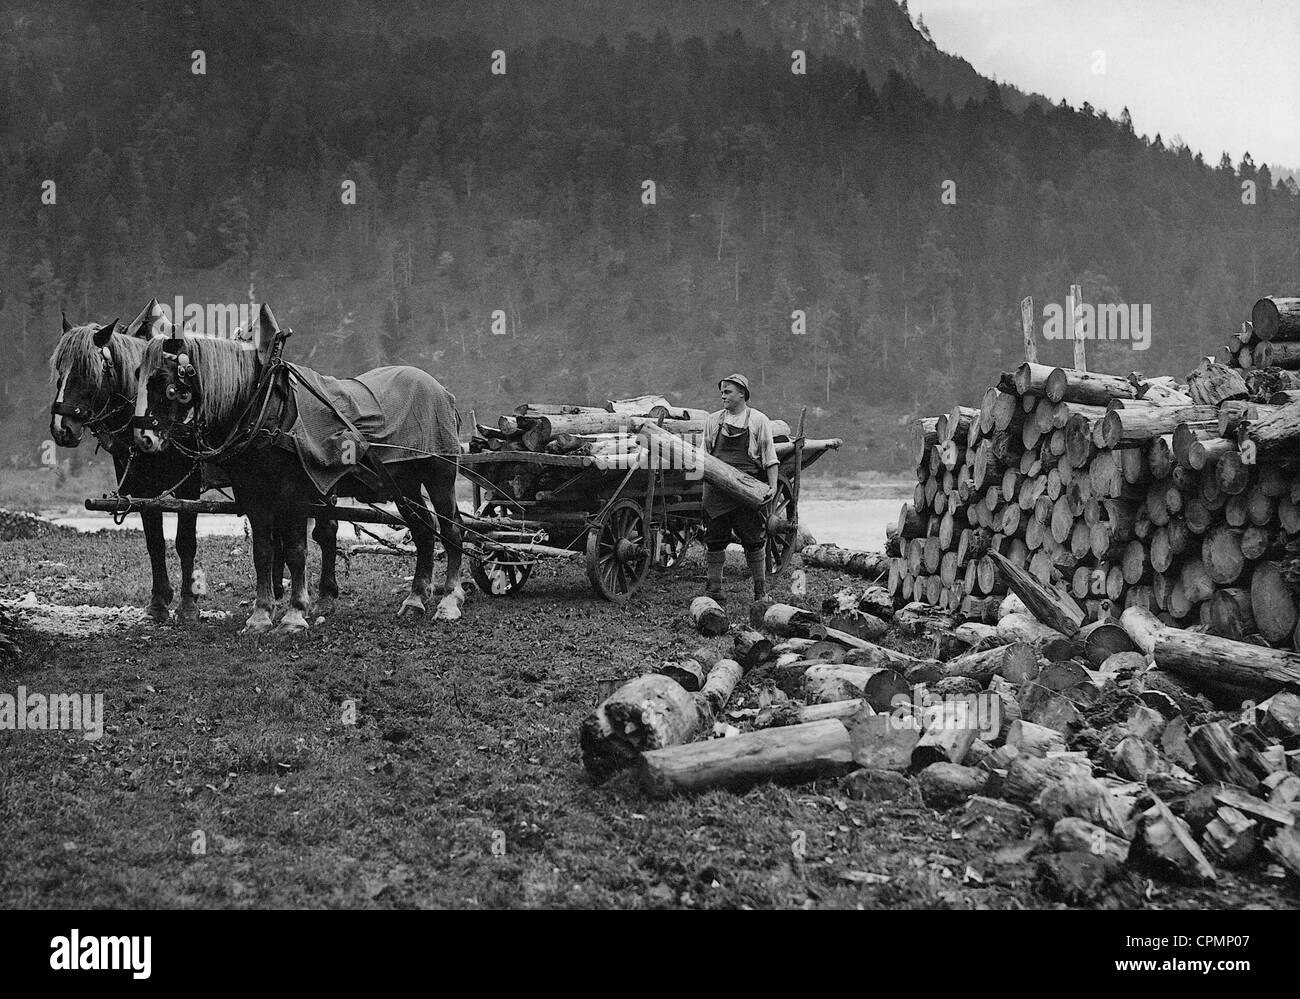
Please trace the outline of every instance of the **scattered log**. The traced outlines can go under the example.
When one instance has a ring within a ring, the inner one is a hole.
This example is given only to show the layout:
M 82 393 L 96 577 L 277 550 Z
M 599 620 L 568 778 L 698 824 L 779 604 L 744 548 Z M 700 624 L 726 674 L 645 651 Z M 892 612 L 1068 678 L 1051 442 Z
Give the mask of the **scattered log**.
M 1211 722 L 1191 728 L 1188 737 L 1188 745 L 1197 762 L 1197 769 L 1206 781 L 1230 783 L 1251 790 L 1258 786 L 1258 777 L 1242 762 L 1231 731 L 1223 723 Z
M 697 631 L 708 636 L 715 636 L 723 634 L 730 628 L 730 622 L 725 612 L 718 603 L 708 596 L 700 596 L 693 599 L 690 608 L 691 620 Z
M 1143 848 L 1151 857 L 1164 862 L 1183 875 L 1195 880 L 1217 882 L 1217 872 L 1195 842 L 1187 825 L 1183 820 L 1174 815 L 1159 797 L 1152 794 L 1153 806 L 1141 815 L 1139 838 Z
M 820 625 L 818 615 L 790 604 L 776 603 L 767 608 L 763 617 L 763 628 L 779 636 L 809 637 L 811 628 Z
M 1046 757 L 1051 753 L 1066 752 L 1066 745 L 1063 735 L 1057 730 L 1018 719 L 1011 725 L 1007 735 L 1007 744 L 1016 748 L 1023 755 Z
M 912 716 L 906 713 L 876 714 L 868 708 L 844 721 L 849 736 L 852 756 L 855 763 L 872 770 L 905 771 L 910 768 L 912 752 L 922 735 L 920 727 Z
M 996 675 L 1009 676 L 1023 675 L 1036 668 L 1037 658 L 1032 647 L 1024 642 L 1016 642 L 963 655 L 942 664 L 943 674 L 948 677 L 970 677 L 985 685 Z
M 733 640 L 735 657 L 747 671 L 774 658 L 773 643 L 759 632 L 749 629 L 741 628 L 736 633 Z
M 920 774 L 918 780 L 922 797 L 926 804 L 934 808 L 949 808 L 963 803 L 981 791 L 988 777 L 978 769 L 944 761 L 927 764 Z
M 685 691 L 693 693 L 700 691 L 705 682 L 705 671 L 700 662 L 692 658 L 688 658 L 674 662 L 665 662 L 655 669 L 655 673 L 673 680 L 682 686 Z
M 792 783 L 843 776 L 855 768 L 848 731 L 840 720 L 829 719 L 644 752 L 641 757 L 640 780 L 645 792 L 657 798 L 676 793 L 691 793 L 717 788 L 740 790 L 765 782 Z
M 701 697 L 708 703 L 713 713 L 719 712 L 729 699 L 744 671 L 740 663 L 731 659 L 720 659 L 710 670 L 706 681 L 700 692 Z
M 580 739 L 584 765 L 596 780 L 603 780 L 620 770 L 634 765 L 641 751 L 679 745 L 690 740 L 701 727 L 702 717 L 699 703 L 674 680 L 664 676 L 649 674 L 635 679 L 619 688 L 597 707 L 581 724 Z

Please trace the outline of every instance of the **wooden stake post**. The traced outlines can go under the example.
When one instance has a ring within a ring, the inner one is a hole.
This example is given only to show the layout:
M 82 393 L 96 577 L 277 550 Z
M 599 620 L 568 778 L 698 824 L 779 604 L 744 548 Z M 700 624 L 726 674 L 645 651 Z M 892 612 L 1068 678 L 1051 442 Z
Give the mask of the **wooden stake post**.
M 1085 342 L 1077 337 L 1077 328 L 1076 324 L 1077 312 L 1082 303 L 1082 290 L 1080 285 L 1071 285 L 1067 303 L 1068 328 L 1067 335 L 1074 343 L 1074 368 L 1079 371 L 1087 371 Z
M 1024 342 L 1024 357 L 1026 362 L 1033 363 L 1037 362 L 1036 344 L 1034 327 L 1035 323 L 1033 297 L 1029 296 L 1021 300 L 1021 309 L 1022 327 Z

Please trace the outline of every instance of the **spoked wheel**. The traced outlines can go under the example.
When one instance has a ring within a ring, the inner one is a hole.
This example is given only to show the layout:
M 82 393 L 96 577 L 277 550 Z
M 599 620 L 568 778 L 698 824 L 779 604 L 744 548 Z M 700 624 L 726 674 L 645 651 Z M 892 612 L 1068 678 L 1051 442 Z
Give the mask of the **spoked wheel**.
M 778 479 L 775 497 L 767 509 L 767 519 L 766 569 L 769 576 L 776 575 L 785 570 L 794 554 L 797 523 L 793 487 L 785 475 L 781 474 Z
M 508 596 L 523 588 L 531 572 L 532 563 L 510 552 L 503 550 L 489 550 L 481 557 L 469 557 L 469 564 L 472 577 L 482 592 L 493 597 Z M 515 515 L 507 504 L 488 500 L 479 511 L 479 515 L 485 517 L 509 517 Z
M 683 562 L 690 546 L 699 534 L 699 525 L 693 521 L 683 520 L 670 521 L 655 530 L 655 549 L 654 568 L 660 572 L 675 568 Z
M 511 595 L 522 588 L 531 574 L 532 563 L 519 561 L 519 557 L 507 551 L 493 551 L 485 554 L 481 559 L 470 557 L 470 568 L 472 576 L 482 592 L 495 597 Z
M 605 513 L 602 519 L 588 533 L 586 563 L 588 576 L 596 592 L 608 601 L 623 602 L 642 585 L 648 576 L 652 559 L 652 539 L 646 528 L 644 512 L 639 504 L 629 499 L 618 499 Z

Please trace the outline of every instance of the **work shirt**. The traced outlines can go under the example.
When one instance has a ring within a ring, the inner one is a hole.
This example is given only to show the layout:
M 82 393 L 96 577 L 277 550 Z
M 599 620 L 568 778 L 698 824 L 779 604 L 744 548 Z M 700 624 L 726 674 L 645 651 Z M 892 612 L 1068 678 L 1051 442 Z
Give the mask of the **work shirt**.
M 762 412 L 750 407 L 747 411 L 743 428 L 748 430 L 748 441 L 747 452 L 759 471 L 758 478 L 768 467 L 780 464 L 776 454 L 771 422 Z M 719 443 L 721 425 L 728 414 L 724 409 L 710 414 L 706 419 L 704 427 L 704 445 L 708 453 L 714 455 Z

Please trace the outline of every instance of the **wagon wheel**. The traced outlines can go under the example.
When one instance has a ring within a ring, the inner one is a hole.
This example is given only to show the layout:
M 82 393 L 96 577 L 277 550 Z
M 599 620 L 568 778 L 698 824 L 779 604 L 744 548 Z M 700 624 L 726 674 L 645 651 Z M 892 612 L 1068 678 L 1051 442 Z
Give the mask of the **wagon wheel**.
M 655 549 L 654 568 L 660 572 L 675 568 L 683 562 L 690 546 L 699 534 L 699 525 L 692 521 L 682 519 L 668 522 L 658 527 L 655 532 Z
M 776 575 L 785 570 L 794 554 L 797 525 L 797 510 L 795 506 L 793 487 L 785 475 L 779 474 L 775 498 L 765 508 L 767 515 L 766 567 L 769 576 Z
M 638 502 L 626 498 L 615 501 L 588 533 L 586 566 L 588 576 L 596 592 L 609 601 L 620 602 L 625 600 L 643 584 L 648 575 L 652 559 L 652 538 L 647 532 L 644 513 Z
M 488 550 L 480 557 L 469 557 L 471 575 L 482 592 L 493 597 L 513 595 L 524 586 L 531 572 L 532 563 L 519 560 L 518 556 L 504 550 Z M 511 516 L 512 512 L 507 504 L 490 501 L 481 506 L 479 516 Z

